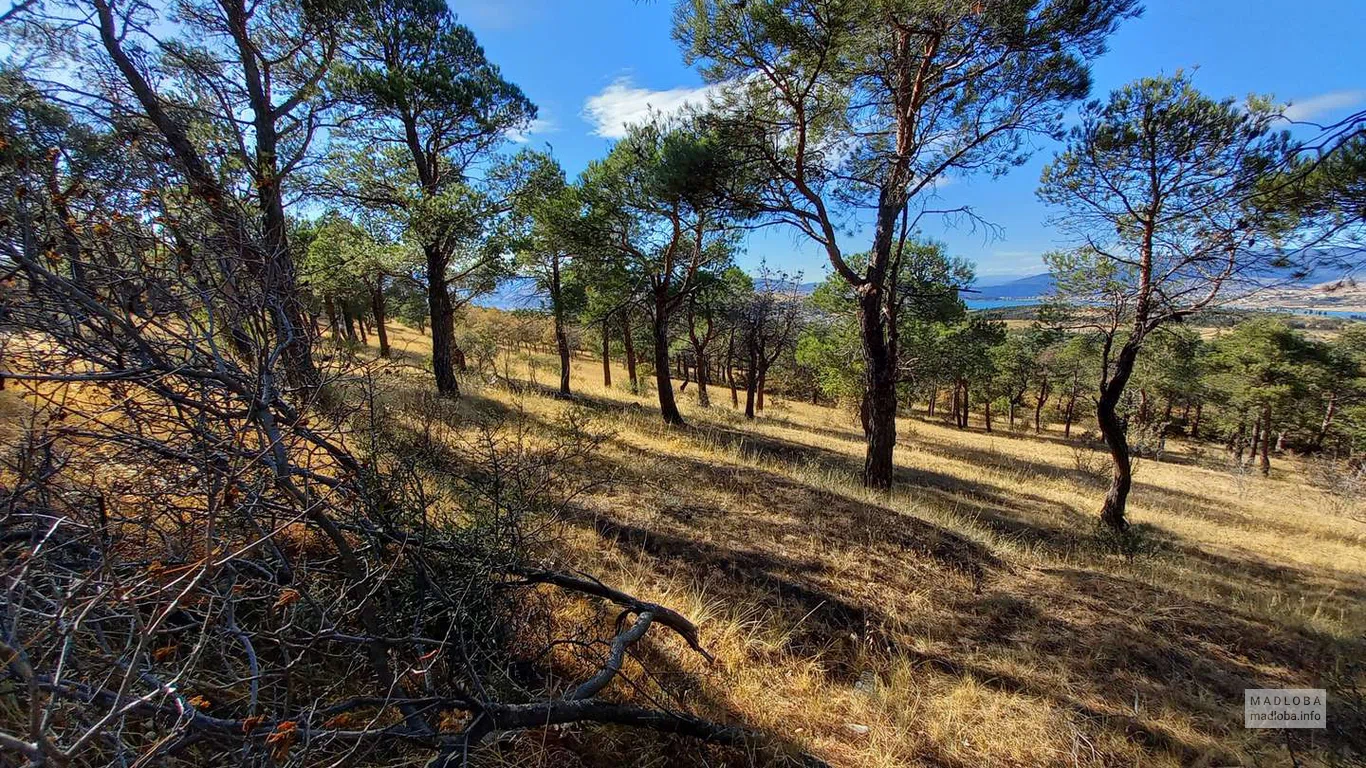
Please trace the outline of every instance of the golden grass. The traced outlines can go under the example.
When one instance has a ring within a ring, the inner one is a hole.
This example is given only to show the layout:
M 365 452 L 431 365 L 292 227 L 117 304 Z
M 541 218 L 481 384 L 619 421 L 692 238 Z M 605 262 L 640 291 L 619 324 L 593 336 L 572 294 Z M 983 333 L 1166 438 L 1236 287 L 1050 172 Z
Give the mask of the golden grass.
M 676 608 L 695 620 L 718 663 L 707 666 L 676 639 L 654 632 L 644 651 L 673 694 L 700 714 L 754 728 L 838 766 L 1291 765 L 1281 733 L 1242 729 L 1242 689 L 1250 687 L 1325 687 L 1361 679 L 1348 661 L 1361 658 L 1366 627 L 1366 525 L 1341 515 L 1337 504 L 1307 483 L 1294 459 L 1277 458 L 1271 479 L 1234 473 L 1178 444 L 1170 461 L 1141 463 L 1130 510 L 1150 546 L 1135 558 L 1111 554 L 1098 544 L 1092 522 L 1103 488 L 1075 468 L 1074 447 L 1053 430 L 1041 436 L 960 430 L 920 417 L 900 420 L 897 488 L 890 494 L 868 493 L 856 482 L 864 445 L 854 413 L 771 398 L 767 412 L 751 423 L 731 409 L 727 390 L 713 387 L 711 408 L 700 408 L 691 385 L 679 402 L 690 426 L 672 429 L 659 422 L 649 382 L 638 395 L 625 390 L 625 371 L 614 369 L 615 388 L 602 387 L 600 360 L 575 358 L 572 403 L 547 396 L 558 377 L 554 359 L 533 354 L 505 367 L 532 387 L 466 382 L 465 408 L 518 412 L 549 425 L 568 408 L 588 408 L 612 434 L 589 480 L 612 480 L 577 500 L 561 521 L 560 558 L 608 583 Z M 772 755 L 692 754 L 697 747 L 680 742 L 661 753 L 641 745 L 646 736 L 601 730 L 571 741 L 560 732 L 518 736 L 517 765 L 765 763 Z M 398 364 L 411 364 L 394 391 L 430 386 L 419 367 L 430 352 L 424 335 L 395 324 L 389 331 Z M 1321 739 L 1295 745 L 1301 755 L 1324 749 Z M 615 695 L 633 695 L 618 681 Z
M 664 639 L 688 684 L 688 703 L 707 715 L 738 721 L 842 766 L 1291 765 L 1280 733 L 1242 729 L 1243 688 L 1328 685 L 1361 650 L 1366 619 L 1366 528 L 1305 480 L 1294 458 L 1277 458 L 1271 479 L 1234 472 L 1180 444 L 1169 461 L 1141 463 L 1130 513 L 1151 541 L 1150 550 L 1130 559 L 1099 547 L 1091 522 L 1103 489 L 1075 467 L 1074 448 L 1056 431 L 1040 435 L 963 431 L 920 417 L 900 420 L 897 489 L 872 495 L 856 483 L 863 449 L 856 417 L 842 410 L 774 400 L 758 421 L 748 423 L 731 409 L 727 390 L 713 387 L 711 408 L 698 408 L 692 385 L 682 397 L 686 429 L 659 424 L 649 385 L 636 395 L 626 390 L 624 371 L 614 370 L 615 388 L 603 388 L 599 360 L 575 358 L 573 390 L 614 432 L 598 468 L 614 481 L 581 501 L 564 522 L 566 558 L 607 581 L 678 608 L 698 621 L 719 664 L 710 669 Z M 554 358 L 533 355 L 510 368 L 540 388 L 474 387 L 469 399 L 485 408 L 514 408 L 547 422 L 570 404 L 544 396 L 558 376 Z M 391 334 L 420 357 L 421 336 L 400 328 Z

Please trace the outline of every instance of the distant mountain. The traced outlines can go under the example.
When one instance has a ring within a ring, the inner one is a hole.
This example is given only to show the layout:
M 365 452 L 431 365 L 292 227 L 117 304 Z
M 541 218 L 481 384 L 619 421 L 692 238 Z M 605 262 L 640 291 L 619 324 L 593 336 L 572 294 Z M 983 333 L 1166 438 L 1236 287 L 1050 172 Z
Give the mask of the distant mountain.
M 969 294 L 965 298 L 974 299 L 1016 299 L 1039 298 L 1050 294 L 1053 290 L 1054 283 L 1052 277 L 1047 272 L 998 283 L 985 284 L 974 286 L 977 292 Z
M 539 292 L 534 278 L 522 277 L 512 277 L 500 283 L 494 291 L 475 298 L 473 303 L 478 306 L 509 311 L 524 309 L 543 309 L 547 298 Z M 793 289 L 802 296 L 810 295 L 818 284 L 814 282 L 795 284 L 788 282 L 774 281 L 774 289 L 784 294 Z
M 545 298 L 538 290 L 535 279 L 527 277 L 514 277 L 501 282 L 493 292 L 476 297 L 472 303 L 478 306 L 509 311 L 523 309 L 539 309 L 544 306 Z
M 1309 287 L 1338 281 L 1353 273 L 1353 266 L 1366 263 L 1360 253 L 1344 248 L 1325 248 L 1298 255 L 1296 261 L 1312 268 L 1267 268 L 1259 279 L 1269 286 Z M 1051 295 L 1055 283 L 1047 272 L 1014 279 L 975 284 L 976 292 L 963 295 L 968 300 L 1037 299 Z M 505 281 L 493 292 L 477 298 L 474 303 L 481 306 L 506 310 L 543 308 L 545 299 L 539 294 L 534 279 L 516 276 Z M 807 282 L 794 285 L 800 295 L 810 295 L 820 283 Z M 774 286 L 785 292 L 794 287 L 790 282 Z M 1366 270 L 1355 269 L 1357 280 L 1364 280 Z
M 1337 247 L 1311 250 L 1294 256 L 1292 265 L 1281 267 L 1267 267 L 1254 276 L 1254 280 L 1268 287 L 1310 287 L 1339 281 L 1354 274 L 1359 281 L 1363 277 L 1361 265 L 1365 263 L 1360 253 L 1348 248 Z M 976 285 L 976 293 L 967 295 L 969 299 L 1016 299 L 1039 298 L 1051 295 L 1055 282 L 1047 272 L 1010 280 Z

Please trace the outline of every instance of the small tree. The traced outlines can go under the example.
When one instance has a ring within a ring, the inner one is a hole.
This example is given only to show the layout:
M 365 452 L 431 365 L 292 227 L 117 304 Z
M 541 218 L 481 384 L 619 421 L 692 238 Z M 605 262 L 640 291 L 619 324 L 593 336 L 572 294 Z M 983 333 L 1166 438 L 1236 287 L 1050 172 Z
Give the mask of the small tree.
M 1119 532 L 1128 528 L 1125 511 L 1132 475 L 1124 420 L 1116 413 L 1140 352 L 1152 332 L 1164 324 L 1179 321 L 1231 295 L 1240 278 L 1255 276 L 1267 260 L 1254 252 L 1264 230 L 1251 205 L 1260 180 L 1284 156 L 1287 140 L 1269 130 L 1278 113 L 1263 101 L 1252 100 L 1243 105 L 1209 99 L 1197 91 L 1184 74 L 1144 79 L 1113 92 L 1106 101 L 1091 101 L 1082 110 L 1080 124 L 1071 131 L 1066 148 L 1043 171 L 1040 198 L 1064 210 L 1055 223 L 1082 243 L 1077 250 L 1048 257 L 1060 295 L 1075 302 L 1073 320 L 1102 334 L 1103 340 L 1097 419 L 1113 460 L 1113 479 L 1100 513 L 1103 524 Z
M 724 269 L 731 261 L 733 246 L 732 216 L 716 190 L 729 183 L 727 153 L 718 140 L 691 122 L 670 124 L 657 120 L 631 129 L 605 159 L 591 163 L 580 181 L 587 213 L 579 227 L 579 246 L 585 258 L 591 256 L 603 270 L 624 272 L 633 295 L 638 285 L 651 320 L 655 377 L 661 415 L 668 424 L 683 424 L 670 379 L 670 319 L 705 282 L 704 274 Z
M 702 286 L 688 298 L 684 318 L 696 376 L 699 406 L 706 407 L 710 405 L 709 387 L 714 366 L 711 359 L 717 340 L 725 336 L 733 345 L 732 333 L 741 319 L 744 297 L 754 291 L 752 279 L 737 267 L 732 266 L 720 273 L 708 273 Z
M 762 410 L 767 374 L 776 361 L 795 344 L 800 329 L 799 322 L 802 312 L 802 303 L 798 294 L 798 279 L 793 279 L 784 273 L 764 273 L 750 293 L 738 303 L 736 315 L 739 337 L 746 356 L 746 396 L 745 417 L 755 419 L 756 409 Z
M 500 249 L 478 246 L 489 219 L 507 210 L 506 202 L 472 190 L 465 175 L 470 167 L 506 140 L 507 132 L 527 125 L 535 116 L 535 107 L 487 58 L 469 28 L 459 24 L 443 0 L 385 0 L 366 4 L 344 46 L 333 84 L 351 112 L 343 135 L 354 148 L 335 180 L 336 194 L 354 203 L 396 217 L 423 253 L 428 292 L 435 380 L 440 393 L 459 394 L 455 371 L 462 356 L 455 343 L 452 283 L 467 275 L 479 275 L 481 287 L 491 284 L 489 266 Z M 453 261 L 462 256 L 468 262 L 453 270 Z
M 546 154 L 524 150 L 500 170 L 506 183 L 510 183 L 513 215 L 511 240 L 517 253 L 519 271 L 535 280 L 539 290 L 547 297 L 553 325 L 553 333 L 560 364 L 559 396 L 570 397 L 570 348 L 567 331 L 568 318 L 585 304 L 583 286 L 571 279 L 572 255 L 569 249 L 581 217 L 581 199 L 576 190 L 565 183 L 564 173 L 556 161 Z
M 1213 358 L 1215 380 L 1226 394 L 1226 401 L 1243 423 L 1250 421 L 1255 436 L 1250 443 L 1252 459 L 1258 460 L 1262 475 L 1269 474 L 1273 432 L 1298 410 L 1312 390 L 1319 373 L 1313 347 L 1303 336 L 1280 321 L 1271 319 L 1254 319 L 1242 323 L 1230 333 L 1216 340 Z
M 675 33 L 689 61 L 699 63 L 707 80 L 726 86 L 715 108 L 731 148 L 748 159 L 747 168 L 761 182 L 744 205 L 765 215 L 770 222 L 792 226 L 824 248 L 833 270 L 854 292 L 863 360 L 866 451 L 863 483 L 884 490 L 892 485 L 899 369 L 898 280 L 905 246 L 919 216 L 932 211 L 933 188 L 948 176 L 982 170 L 1000 173 L 1027 157 L 1027 136 L 1056 133 L 1066 104 L 1085 96 L 1090 86 L 1085 60 L 1101 53 L 1104 41 L 1120 20 L 1137 12 L 1135 0 L 1063 0 L 988 2 L 975 0 L 752 0 L 685 0 L 677 6 Z M 866 211 L 873 221 L 872 244 L 863 263 L 855 265 L 838 241 L 847 216 Z

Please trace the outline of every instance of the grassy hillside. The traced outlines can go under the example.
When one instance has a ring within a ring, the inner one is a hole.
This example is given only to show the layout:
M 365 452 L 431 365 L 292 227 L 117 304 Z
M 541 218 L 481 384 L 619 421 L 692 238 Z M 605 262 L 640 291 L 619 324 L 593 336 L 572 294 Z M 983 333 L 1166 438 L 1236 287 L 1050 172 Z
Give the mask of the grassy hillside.
M 705 410 L 685 391 L 686 429 L 660 425 L 650 396 L 627 392 L 624 371 L 614 371 L 615 388 L 602 388 L 600 361 L 576 358 L 573 403 L 547 397 L 556 372 L 553 359 L 506 354 L 503 367 L 520 383 L 472 382 L 462 406 L 471 418 L 501 412 L 547 426 L 571 408 L 587 412 L 608 436 L 583 493 L 563 516 L 558 557 L 609 582 L 678 608 L 698 622 L 717 664 L 708 666 L 666 640 L 649 647 L 652 678 L 636 667 L 622 695 L 667 697 L 714 718 L 743 723 L 839 766 L 1292 765 L 1292 755 L 1324 757 L 1366 734 L 1359 697 L 1347 692 L 1361 681 L 1366 613 L 1366 526 L 1346 502 L 1310 487 L 1294 460 L 1280 460 L 1270 480 L 1233 472 L 1191 446 L 1177 446 L 1168 461 L 1141 464 L 1131 514 L 1143 533 L 1140 552 L 1118 555 L 1094 535 L 1092 516 L 1104 487 L 1061 434 L 987 434 L 915 418 L 901 420 L 897 489 L 888 496 L 869 495 L 855 481 L 863 450 L 858 422 L 849 412 L 774 399 L 758 421 L 746 424 L 720 389 Z M 1329 686 L 1331 732 L 1285 732 L 1243 729 L 1244 687 Z M 638 736 L 522 735 L 519 761 L 532 752 L 544 766 L 613 760 L 665 766 L 686 754 L 705 764 L 699 748 L 680 743 L 656 760 L 643 758 Z M 392 332 L 402 361 L 419 362 L 426 348 L 420 335 L 399 327 Z M 412 369 L 393 392 L 428 387 L 428 379 Z

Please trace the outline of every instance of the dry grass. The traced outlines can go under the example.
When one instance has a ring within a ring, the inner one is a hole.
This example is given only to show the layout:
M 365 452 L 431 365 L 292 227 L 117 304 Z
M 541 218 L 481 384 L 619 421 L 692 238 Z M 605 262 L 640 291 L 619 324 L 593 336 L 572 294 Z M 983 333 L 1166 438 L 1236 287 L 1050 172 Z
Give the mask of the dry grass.
M 919 418 L 901 421 L 897 491 L 870 495 L 855 482 L 863 445 L 852 413 L 780 401 L 752 424 L 731 411 L 726 390 L 714 391 L 712 409 L 698 408 L 691 386 L 681 402 L 691 426 L 675 430 L 659 424 L 648 387 L 642 395 L 601 384 L 599 361 L 580 359 L 572 377 L 579 402 L 599 412 L 615 432 L 599 468 L 614 481 L 580 503 L 566 524 L 567 558 L 602 577 L 680 608 L 699 621 L 720 664 L 705 670 L 679 651 L 690 704 L 705 712 L 770 732 L 838 766 L 1291 765 L 1282 733 L 1242 729 L 1244 687 L 1331 686 L 1359 678 L 1366 618 L 1366 526 L 1340 514 L 1337 502 L 1309 486 L 1292 459 L 1278 461 L 1271 479 L 1236 473 L 1177 447 L 1171 461 L 1142 463 L 1130 513 L 1146 543 L 1138 556 L 1112 555 L 1097 539 L 1091 522 L 1102 488 L 1075 468 L 1074 448 L 1057 433 L 1040 436 L 962 431 Z M 516 408 L 542 420 L 571 405 L 531 392 L 486 386 L 470 396 L 484 408 Z M 513 366 L 541 383 L 554 381 L 556 362 L 545 356 Z M 1293 742 L 1297 755 L 1328 755 L 1323 734 Z M 1341 706 L 1337 725 L 1348 732 L 1360 727 Z M 1342 749 L 1342 733 L 1327 737 L 1332 750 Z M 415 352 L 423 344 L 398 332 Z
M 588 408 L 612 434 L 592 473 L 601 482 L 563 517 L 560 558 L 622 588 L 675 607 L 696 620 L 718 664 L 707 667 L 672 638 L 656 637 L 642 651 L 659 683 L 646 684 L 635 667 L 636 695 L 663 690 L 701 714 L 754 728 L 838 766 L 1292 765 L 1283 732 L 1242 729 L 1243 688 L 1360 686 L 1366 622 L 1366 525 L 1340 514 L 1338 503 L 1309 486 L 1292 459 L 1278 461 L 1271 479 L 1237 474 L 1177 447 L 1172 461 L 1142 463 L 1130 510 L 1145 545 L 1134 557 L 1111 553 L 1096 536 L 1091 522 L 1102 488 L 1075 467 L 1073 448 L 1057 432 L 1041 436 L 963 431 L 914 417 L 899 423 L 898 484 L 890 495 L 869 494 L 856 484 L 863 442 L 853 413 L 782 401 L 750 424 L 731 409 L 727 390 L 713 390 L 713 408 L 699 408 L 691 385 L 680 402 L 690 426 L 670 429 L 659 423 L 648 386 L 638 395 L 625 391 L 625 371 L 615 370 L 616 388 L 602 388 L 598 360 L 575 359 L 573 404 L 547 396 L 557 372 L 552 358 L 534 356 L 507 366 L 524 386 L 468 382 L 464 406 L 472 411 L 515 412 L 550 425 L 567 408 Z M 523 734 L 487 757 L 519 765 L 631 764 L 646 765 L 770 763 L 772 753 L 718 753 L 683 742 L 643 747 L 640 734 L 603 732 Z M 1331 732 L 1297 732 L 1291 745 L 1302 761 L 1360 746 L 1366 726 L 1330 697 Z M 397 325 L 389 332 L 400 363 L 420 364 L 429 350 L 422 335 Z M 428 387 L 429 379 L 414 368 L 394 389 Z

